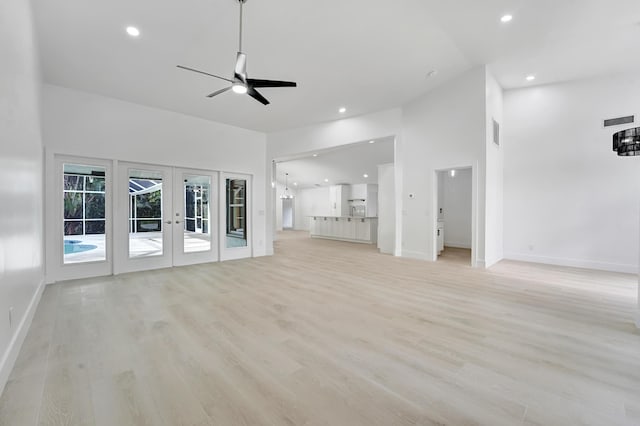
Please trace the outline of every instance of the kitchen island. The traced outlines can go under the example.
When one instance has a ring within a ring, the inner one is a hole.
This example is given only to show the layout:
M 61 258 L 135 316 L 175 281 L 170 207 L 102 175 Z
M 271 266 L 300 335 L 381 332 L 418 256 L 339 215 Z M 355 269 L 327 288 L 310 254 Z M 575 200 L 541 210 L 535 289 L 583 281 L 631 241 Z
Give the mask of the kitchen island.
M 310 234 L 312 238 L 320 238 L 369 244 L 373 244 L 377 243 L 377 229 L 378 217 L 334 216 L 310 216 Z

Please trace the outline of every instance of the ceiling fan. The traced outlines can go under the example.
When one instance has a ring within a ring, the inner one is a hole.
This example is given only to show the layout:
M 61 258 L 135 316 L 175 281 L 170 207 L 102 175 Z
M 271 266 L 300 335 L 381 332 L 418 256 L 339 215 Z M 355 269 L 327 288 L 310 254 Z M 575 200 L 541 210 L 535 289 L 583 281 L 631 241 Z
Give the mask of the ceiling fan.
M 294 82 L 258 79 L 254 79 L 248 78 L 246 69 L 247 63 L 246 54 L 242 52 L 243 7 L 243 4 L 248 0 L 238 0 L 240 7 L 239 45 L 234 72 L 233 79 L 223 77 L 206 72 L 180 65 L 177 65 L 178 68 L 202 74 L 220 79 L 232 83 L 231 86 L 221 89 L 206 96 L 210 98 L 231 90 L 239 94 L 247 94 L 264 105 L 268 105 L 269 101 L 261 94 L 255 88 L 293 87 L 298 85 Z

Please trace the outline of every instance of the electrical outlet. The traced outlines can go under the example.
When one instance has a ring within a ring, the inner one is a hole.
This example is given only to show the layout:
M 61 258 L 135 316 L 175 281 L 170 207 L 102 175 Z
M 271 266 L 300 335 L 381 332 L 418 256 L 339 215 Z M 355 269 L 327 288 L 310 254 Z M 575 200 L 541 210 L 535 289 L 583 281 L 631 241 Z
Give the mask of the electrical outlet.
M 14 307 L 10 307 L 9 310 L 9 326 L 11 330 L 12 328 L 12 320 Z

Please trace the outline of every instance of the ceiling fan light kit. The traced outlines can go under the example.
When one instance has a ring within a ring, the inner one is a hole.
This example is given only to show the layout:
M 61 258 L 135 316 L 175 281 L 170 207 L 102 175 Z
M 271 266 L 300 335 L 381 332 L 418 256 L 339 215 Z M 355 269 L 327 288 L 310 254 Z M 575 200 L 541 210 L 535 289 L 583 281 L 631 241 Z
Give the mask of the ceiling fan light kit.
M 198 73 L 223 80 L 232 83 L 232 85 L 207 95 L 210 98 L 231 90 L 238 94 L 247 94 L 264 105 L 268 105 L 269 101 L 260 93 L 255 88 L 295 87 L 298 85 L 295 82 L 259 79 L 249 79 L 246 71 L 247 63 L 246 54 L 242 52 L 243 13 L 243 5 L 248 0 L 234 0 L 239 3 L 240 9 L 239 32 L 239 45 L 233 77 L 232 79 L 227 78 L 181 65 L 176 67 L 189 71 Z

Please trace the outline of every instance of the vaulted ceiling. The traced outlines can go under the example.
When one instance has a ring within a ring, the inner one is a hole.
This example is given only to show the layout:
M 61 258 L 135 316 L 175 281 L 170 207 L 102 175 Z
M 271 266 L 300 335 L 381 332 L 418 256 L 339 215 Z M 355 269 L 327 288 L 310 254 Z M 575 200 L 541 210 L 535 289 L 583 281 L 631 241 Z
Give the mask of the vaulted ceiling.
M 245 6 L 244 52 L 248 55 L 249 77 L 298 81 L 299 88 L 261 89 L 272 105 L 265 107 L 248 97 L 228 92 L 211 100 L 204 95 L 226 86 L 223 81 L 176 69 L 177 63 L 231 77 L 238 43 L 238 3 L 234 0 L 33 0 L 46 82 L 184 113 L 241 127 L 267 132 L 376 111 L 401 105 L 476 65 L 488 64 L 505 89 L 640 69 L 640 1 L 634 0 L 321 0 L 248 0 Z M 129 24 L 140 28 L 140 38 L 130 38 L 124 31 Z M 511 23 L 500 23 L 500 17 L 507 13 L 513 15 Z M 526 82 L 525 75 L 536 74 L 536 82 Z M 345 114 L 337 113 L 340 106 L 348 108 Z M 438 73 L 427 78 L 430 70 Z

